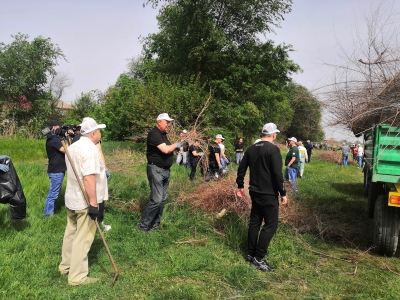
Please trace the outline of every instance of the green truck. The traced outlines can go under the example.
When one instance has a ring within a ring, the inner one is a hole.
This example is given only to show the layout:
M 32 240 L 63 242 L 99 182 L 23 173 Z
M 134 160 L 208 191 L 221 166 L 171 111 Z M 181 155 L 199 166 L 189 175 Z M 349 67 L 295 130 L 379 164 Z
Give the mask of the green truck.
M 395 127 L 385 124 L 374 125 L 371 130 L 364 134 L 365 147 L 364 152 L 364 188 L 368 199 L 367 204 L 367 213 L 370 218 L 373 218 L 373 239 L 374 251 L 378 253 L 389 257 L 395 255 L 397 248 L 399 235 L 400 217 L 400 127 Z

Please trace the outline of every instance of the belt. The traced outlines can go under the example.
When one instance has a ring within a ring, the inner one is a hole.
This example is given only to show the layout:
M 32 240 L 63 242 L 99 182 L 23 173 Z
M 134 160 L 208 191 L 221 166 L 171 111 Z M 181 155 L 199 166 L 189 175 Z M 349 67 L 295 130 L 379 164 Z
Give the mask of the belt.
M 163 169 L 164 170 L 168 170 L 169 172 L 170 168 L 171 167 L 165 167 L 159 166 L 151 162 L 148 162 L 148 165 L 153 165 L 158 167 L 159 168 Z

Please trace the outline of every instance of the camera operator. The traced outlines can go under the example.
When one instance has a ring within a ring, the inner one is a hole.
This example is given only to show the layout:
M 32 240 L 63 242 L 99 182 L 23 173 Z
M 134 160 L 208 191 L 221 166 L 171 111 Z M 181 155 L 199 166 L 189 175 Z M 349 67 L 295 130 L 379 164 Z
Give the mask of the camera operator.
M 65 173 L 66 169 L 65 156 L 65 151 L 60 139 L 61 138 L 57 133 L 57 129 L 59 129 L 61 125 L 60 121 L 54 120 L 50 120 L 47 126 L 51 131 L 47 135 L 46 147 L 46 151 L 48 159 L 48 168 L 47 172 L 50 180 L 50 186 L 44 209 L 44 216 L 47 217 L 54 214 L 55 205 L 61 188 Z
M 75 135 L 74 136 L 71 143 L 73 143 L 79 140 L 81 136 L 81 127 L 80 125 L 76 125 Z

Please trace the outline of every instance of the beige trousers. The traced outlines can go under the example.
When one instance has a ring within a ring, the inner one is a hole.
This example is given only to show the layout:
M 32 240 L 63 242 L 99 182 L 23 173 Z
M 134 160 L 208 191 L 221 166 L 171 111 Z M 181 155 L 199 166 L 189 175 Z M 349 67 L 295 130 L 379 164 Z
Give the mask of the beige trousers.
M 59 266 L 59 271 L 63 274 L 68 274 L 68 283 L 71 285 L 81 285 L 86 279 L 89 271 L 88 260 L 88 253 L 95 237 L 96 229 L 95 221 L 93 221 L 87 213 L 87 209 L 74 211 L 67 208 L 67 224 L 64 236 L 62 248 L 62 260 Z

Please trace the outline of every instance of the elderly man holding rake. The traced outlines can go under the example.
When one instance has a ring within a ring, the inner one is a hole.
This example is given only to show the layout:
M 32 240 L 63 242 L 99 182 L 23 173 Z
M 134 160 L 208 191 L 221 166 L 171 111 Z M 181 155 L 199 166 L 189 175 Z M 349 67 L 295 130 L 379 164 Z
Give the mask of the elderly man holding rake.
M 85 118 L 81 126 L 82 138 L 68 147 L 68 152 L 71 158 L 67 160 L 67 183 L 65 197 L 65 205 L 67 209 L 67 224 L 64 236 L 62 250 L 62 260 L 59 266 L 59 270 L 61 274 L 68 274 L 68 285 L 77 286 L 96 282 L 100 279 L 88 277 L 89 268 L 88 261 L 88 254 L 94 239 L 96 231 L 96 225 L 95 221 L 99 214 L 98 205 L 108 198 L 108 187 L 104 163 L 96 146 L 99 142 L 101 138 L 101 133 L 100 129 L 105 128 L 106 124 L 97 124 L 95 120 L 91 118 Z M 84 193 L 87 193 L 88 203 L 86 202 Z M 83 182 L 83 189 L 79 183 Z

